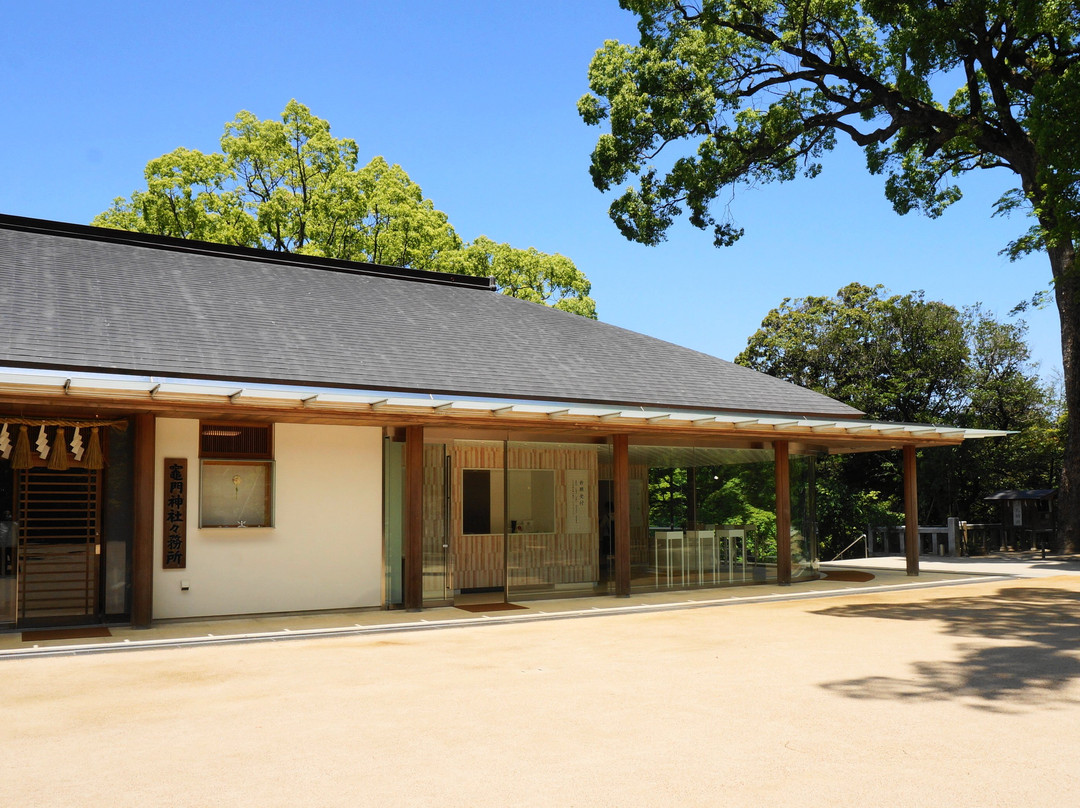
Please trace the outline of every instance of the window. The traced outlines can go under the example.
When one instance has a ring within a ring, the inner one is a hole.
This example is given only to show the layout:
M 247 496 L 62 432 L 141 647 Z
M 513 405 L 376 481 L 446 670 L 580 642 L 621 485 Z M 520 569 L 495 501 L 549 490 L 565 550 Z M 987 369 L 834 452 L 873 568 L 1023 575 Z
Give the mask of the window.
M 201 465 L 200 488 L 200 527 L 268 527 L 273 525 L 273 484 L 272 425 L 248 425 L 224 422 L 220 423 L 202 422 L 200 426 L 200 449 Z
M 510 533 L 555 533 L 554 470 L 513 469 L 507 472 L 505 511 Z M 504 530 L 504 503 L 503 474 L 501 470 L 465 469 L 462 473 L 462 532 L 467 535 L 482 535 L 501 534 Z
M 555 533 L 554 492 L 554 470 L 510 470 L 508 474 L 507 499 L 507 511 L 510 524 L 510 532 L 523 533 Z
M 463 533 L 467 535 L 486 535 L 494 533 L 502 533 L 502 498 L 501 485 L 497 485 L 497 491 L 492 488 L 492 472 L 488 470 L 465 469 L 462 473 L 462 501 Z M 496 472 L 497 482 L 501 484 L 501 472 Z

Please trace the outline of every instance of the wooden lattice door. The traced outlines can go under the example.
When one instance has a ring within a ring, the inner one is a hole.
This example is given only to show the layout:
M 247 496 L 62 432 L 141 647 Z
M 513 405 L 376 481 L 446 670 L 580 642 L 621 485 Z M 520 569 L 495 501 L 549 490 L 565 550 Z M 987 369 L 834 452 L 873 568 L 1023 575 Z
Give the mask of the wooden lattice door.
M 19 525 L 19 575 L 18 617 L 20 621 L 78 622 L 98 614 L 101 504 L 101 471 L 76 468 L 62 471 L 39 468 L 20 470 L 17 483 L 17 518 Z

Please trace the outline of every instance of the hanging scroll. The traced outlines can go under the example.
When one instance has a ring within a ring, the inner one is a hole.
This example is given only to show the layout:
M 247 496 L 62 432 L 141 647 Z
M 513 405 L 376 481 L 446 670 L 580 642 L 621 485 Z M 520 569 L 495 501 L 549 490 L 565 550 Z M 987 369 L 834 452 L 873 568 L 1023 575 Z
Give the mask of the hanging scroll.
M 565 474 L 566 486 L 566 521 L 565 532 L 569 534 L 589 533 L 593 530 L 595 515 L 591 513 L 589 507 L 588 470 L 567 470 Z
M 163 569 L 186 569 L 186 517 L 188 488 L 187 458 L 165 458 L 164 463 L 164 520 Z

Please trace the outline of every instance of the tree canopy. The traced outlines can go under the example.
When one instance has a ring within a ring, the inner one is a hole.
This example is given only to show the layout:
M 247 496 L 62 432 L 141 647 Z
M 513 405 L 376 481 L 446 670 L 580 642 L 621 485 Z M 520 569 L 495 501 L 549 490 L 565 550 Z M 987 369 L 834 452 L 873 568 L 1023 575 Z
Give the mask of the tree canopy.
M 674 0 L 620 0 L 639 17 L 639 45 L 607 41 L 593 58 L 588 75 L 592 92 L 579 101 L 578 110 L 587 123 L 607 125 L 592 154 L 592 182 L 604 192 L 637 177 L 611 204 L 611 217 L 627 238 L 655 245 L 684 210 L 693 226 L 711 231 L 717 247 L 732 244 L 743 233 L 719 199 L 730 188 L 818 175 L 822 157 L 843 136 L 865 149 L 868 171 L 885 176 L 885 192 L 898 214 L 918 210 L 935 218 L 962 195 L 957 179 L 973 169 L 1005 168 L 1016 180 L 996 204 L 999 213 L 1021 210 L 1031 216 L 1031 228 L 1005 248 L 1013 256 L 1040 249 L 1048 255 L 1061 324 L 1069 436 L 1061 482 L 1062 532 L 1068 550 L 1080 539 L 1080 272 L 1075 265 L 1075 246 L 1080 218 L 1080 46 L 1080 7 L 1064 0 Z
M 882 297 L 883 287 L 852 283 L 839 290 L 835 297 L 809 297 L 792 301 L 786 298 L 779 307 L 770 311 L 735 361 L 834 397 L 865 411 L 872 418 L 909 422 L 927 421 L 952 422 L 964 411 L 966 364 L 969 354 L 964 314 L 944 303 L 924 300 L 922 293 Z
M 113 205 L 93 220 L 94 225 L 188 239 L 388 265 L 493 276 L 501 292 L 595 318 L 590 281 L 564 256 L 497 244 L 482 236 L 466 246 L 449 221 L 400 166 L 377 157 L 360 166 L 356 141 L 332 136 L 329 123 L 313 115 L 305 105 L 290 100 L 279 120 L 261 120 L 245 110 L 225 125 L 220 152 L 208 154 L 182 147 L 149 162 L 145 168 L 146 188 L 114 201 Z
M 1010 488 L 1044 488 L 1060 467 L 1061 440 L 1056 397 L 1039 379 L 1028 349 L 1024 322 L 1001 322 L 977 305 L 961 310 L 939 301 L 926 300 L 922 292 L 888 296 L 882 287 L 851 283 L 832 296 L 786 299 L 766 316 L 736 362 L 847 401 L 875 419 L 952 424 L 964 427 L 1013 430 L 1020 434 L 1007 441 L 980 441 L 924 454 L 920 459 L 920 517 L 924 523 L 941 524 L 948 515 L 979 521 L 986 508 L 981 498 L 995 490 Z M 825 544 L 838 551 L 870 522 L 898 524 L 902 510 L 900 470 L 894 458 L 879 453 L 825 457 L 818 472 L 821 533 Z
M 438 270 L 478 276 L 493 276 L 505 294 L 588 317 L 595 317 L 595 305 L 589 296 L 590 286 L 588 281 L 569 259 L 561 255 L 543 253 L 534 248 L 516 249 L 505 243 L 498 244 L 484 236 L 480 236 L 463 249 L 442 252 L 433 267 Z

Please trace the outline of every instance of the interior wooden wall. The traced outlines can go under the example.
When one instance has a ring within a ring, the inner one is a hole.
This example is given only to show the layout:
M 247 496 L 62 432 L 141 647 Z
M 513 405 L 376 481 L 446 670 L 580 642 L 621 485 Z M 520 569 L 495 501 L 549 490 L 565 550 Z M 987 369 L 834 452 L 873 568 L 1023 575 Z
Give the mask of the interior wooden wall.
M 597 452 L 592 449 L 577 450 L 561 446 L 548 448 L 542 446 L 512 447 L 507 458 L 511 469 L 549 469 L 555 471 L 555 534 L 514 533 L 509 536 L 509 566 L 504 551 L 503 534 L 463 535 L 461 494 L 463 469 L 503 470 L 503 446 L 498 443 L 460 443 L 451 446 L 452 480 L 450 528 L 453 559 L 453 589 L 492 587 L 531 588 L 596 581 L 599 574 L 599 528 L 597 520 Z M 441 468 L 442 446 L 425 446 L 425 530 L 425 546 L 441 545 L 442 527 Z M 592 514 L 589 532 L 567 534 L 567 471 L 587 470 L 588 513 Z M 506 576 L 508 565 L 510 573 L 509 582 Z

